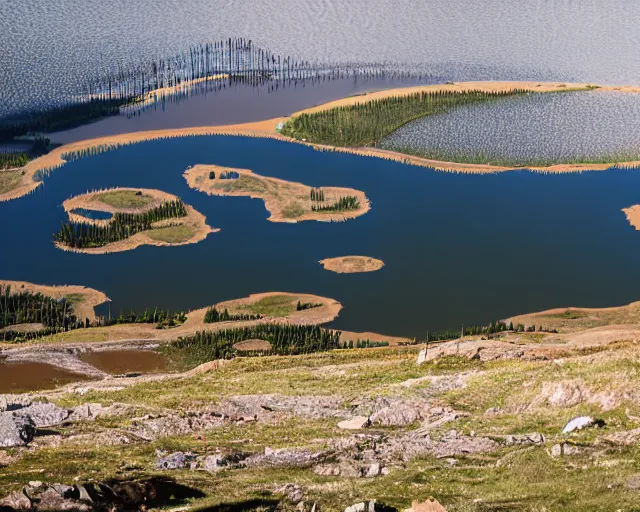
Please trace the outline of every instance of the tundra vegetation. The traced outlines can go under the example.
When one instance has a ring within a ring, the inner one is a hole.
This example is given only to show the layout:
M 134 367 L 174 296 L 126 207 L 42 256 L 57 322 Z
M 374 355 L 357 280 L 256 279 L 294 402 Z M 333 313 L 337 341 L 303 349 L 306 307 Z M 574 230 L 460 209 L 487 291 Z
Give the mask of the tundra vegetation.
M 309 142 L 344 147 L 356 147 L 375 146 L 384 138 L 405 124 L 425 116 L 440 114 L 465 105 L 497 101 L 502 99 L 530 94 L 523 90 L 515 89 L 511 91 L 499 92 L 469 91 L 424 91 L 409 95 L 385 98 L 311 113 L 304 113 L 294 117 L 287 122 L 280 132 L 284 135 Z

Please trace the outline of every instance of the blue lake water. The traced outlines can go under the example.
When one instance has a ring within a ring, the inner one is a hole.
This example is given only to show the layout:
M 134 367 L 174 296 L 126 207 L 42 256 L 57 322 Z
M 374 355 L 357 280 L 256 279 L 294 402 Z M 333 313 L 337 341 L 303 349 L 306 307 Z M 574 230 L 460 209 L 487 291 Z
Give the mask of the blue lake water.
M 35 194 L 0 204 L 1 277 L 45 284 L 81 284 L 102 290 L 114 300 L 112 311 L 150 306 L 178 309 L 200 308 L 218 301 L 266 291 L 309 292 L 338 299 L 345 307 L 333 327 L 412 336 L 423 335 L 424 331 L 487 322 L 514 314 L 567 305 L 602 306 L 624 304 L 640 298 L 640 234 L 629 225 L 620 209 L 640 202 L 640 172 L 614 171 L 547 176 L 523 171 L 483 176 L 442 173 L 377 159 L 337 153 L 320 153 L 304 146 L 265 139 L 214 136 L 148 142 L 73 162 L 54 172 Z M 178 195 L 205 215 L 210 225 L 222 229 L 201 243 L 179 247 L 141 247 L 133 251 L 106 255 L 85 255 L 57 250 L 50 239 L 65 218 L 61 203 L 67 198 L 95 188 L 117 186 L 155 188 Z M 304 222 L 296 225 L 271 223 L 260 199 L 211 197 L 190 189 L 181 175 L 188 166 L 200 163 L 247 168 L 261 174 L 305 183 L 312 186 L 344 186 L 364 190 L 373 203 L 370 213 L 345 223 Z M 386 266 L 376 273 L 335 275 L 322 269 L 319 259 L 353 253 L 382 259 Z
M 109 212 L 100 211 L 96 210 L 91 210 L 83 208 L 77 208 L 70 211 L 73 213 L 92 220 L 106 220 L 111 219 L 113 215 Z

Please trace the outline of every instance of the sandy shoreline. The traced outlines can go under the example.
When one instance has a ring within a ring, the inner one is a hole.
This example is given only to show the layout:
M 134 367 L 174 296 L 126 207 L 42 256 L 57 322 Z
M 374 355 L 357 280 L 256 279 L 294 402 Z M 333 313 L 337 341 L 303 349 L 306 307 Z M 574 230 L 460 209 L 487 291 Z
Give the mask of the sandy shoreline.
M 339 187 L 320 187 L 325 195 L 325 201 L 321 204 L 330 204 L 338 200 L 342 197 L 353 196 L 358 199 L 361 207 L 356 210 L 350 210 L 339 212 L 312 212 L 312 202 L 310 198 L 312 187 L 299 183 L 259 175 L 250 170 L 212 165 L 196 165 L 185 171 L 183 175 L 191 188 L 211 195 L 239 197 L 247 197 L 264 200 L 265 207 L 270 213 L 269 221 L 276 222 L 282 222 L 293 223 L 312 220 L 319 221 L 342 221 L 363 215 L 371 208 L 365 193 L 354 189 Z M 235 172 L 241 177 L 237 180 L 220 179 L 220 175 L 225 172 Z M 216 175 L 214 179 L 209 178 L 210 171 Z M 296 208 L 295 214 L 286 212 Z
M 71 222 L 107 226 L 111 220 L 102 220 L 90 219 L 72 212 L 76 208 L 81 208 L 112 213 L 132 213 L 136 211 L 142 212 L 156 207 L 165 202 L 179 200 L 177 196 L 159 190 L 151 189 L 118 187 L 111 189 L 94 191 L 67 199 L 63 203 L 63 207 Z M 87 254 L 103 254 L 120 252 L 134 249 L 142 245 L 165 246 L 177 246 L 197 243 L 203 240 L 211 233 L 220 231 L 210 227 L 206 222 L 206 217 L 189 205 L 185 205 L 188 216 L 161 220 L 152 224 L 156 228 L 168 226 L 187 226 L 193 230 L 193 234 L 189 239 L 182 242 L 168 242 L 152 238 L 149 231 L 140 232 L 126 239 L 111 243 L 104 246 L 83 249 L 73 248 L 56 241 L 55 246 L 62 250 Z M 102 194 L 119 191 L 134 191 L 153 198 L 152 202 L 143 208 L 137 209 L 113 207 L 96 199 Z
M 497 92 L 522 89 L 534 92 L 548 92 L 572 90 L 588 90 L 594 87 L 592 84 L 563 82 L 528 82 L 482 81 L 397 88 L 344 98 L 297 112 L 288 117 L 281 117 L 260 121 L 232 125 L 196 127 L 145 131 L 107 136 L 70 143 L 56 148 L 49 153 L 29 162 L 23 168 L 25 172 L 19 185 L 11 191 L 0 194 L 0 202 L 24 196 L 39 186 L 41 182 L 34 179 L 38 172 L 49 172 L 65 164 L 62 154 L 100 147 L 116 147 L 146 141 L 191 136 L 219 135 L 243 136 L 268 138 L 304 144 L 318 150 L 335 151 L 374 157 L 431 168 L 440 171 L 467 173 L 489 173 L 527 169 L 538 172 L 562 173 L 589 170 L 604 170 L 615 166 L 624 168 L 640 166 L 640 161 L 594 164 L 558 164 L 546 167 L 506 167 L 487 164 L 470 164 L 432 160 L 375 148 L 350 148 L 336 147 L 299 141 L 280 135 L 276 129 L 278 124 L 303 113 L 310 113 L 395 96 L 403 96 L 421 92 L 480 90 L 486 92 Z M 598 86 L 598 91 L 615 91 L 631 93 L 640 93 L 640 86 Z

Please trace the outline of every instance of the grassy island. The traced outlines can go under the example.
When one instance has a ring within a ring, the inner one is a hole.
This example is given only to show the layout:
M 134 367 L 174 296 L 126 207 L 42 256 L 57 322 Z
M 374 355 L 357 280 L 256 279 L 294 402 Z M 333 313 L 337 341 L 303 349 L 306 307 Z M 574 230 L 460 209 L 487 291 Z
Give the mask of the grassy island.
M 54 236 L 55 243 L 61 249 L 93 254 L 124 251 L 133 249 L 141 245 L 182 245 L 201 241 L 214 230 L 207 225 L 205 217 L 175 196 L 157 190 L 117 188 L 111 190 L 91 192 L 67 200 L 62 204 L 70 219 Z M 102 219 L 91 216 L 91 212 L 103 212 L 110 214 L 110 218 Z
M 344 257 L 327 258 L 319 261 L 319 263 L 323 265 L 324 269 L 337 273 L 356 273 L 377 271 L 384 266 L 384 262 L 378 259 L 364 256 L 342 256 Z
M 249 170 L 223 167 L 214 165 L 197 165 L 185 171 L 184 176 L 190 187 L 210 195 L 229 196 L 246 196 L 264 200 L 266 209 L 271 213 L 269 220 L 273 222 L 298 222 L 307 220 L 330 221 L 340 221 L 361 216 L 369 210 L 369 201 L 363 192 L 348 188 L 330 187 L 313 188 L 300 183 L 291 182 L 275 178 L 261 176 Z

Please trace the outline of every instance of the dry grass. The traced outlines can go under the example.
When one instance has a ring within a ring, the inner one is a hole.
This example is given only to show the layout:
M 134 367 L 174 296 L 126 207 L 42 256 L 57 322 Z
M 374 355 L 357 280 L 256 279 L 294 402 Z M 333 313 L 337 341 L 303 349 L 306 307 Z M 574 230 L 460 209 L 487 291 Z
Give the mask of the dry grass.
M 318 261 L 327 270 L 338 273 L 351 273 L 370 272 L 379 270 L 384 266 L 384 262 L 374 258 L 363 256 L 345 256 L 341 257 L 329 258 Z
M 184 176 L 190 187 L 210 195 L 229 196 L 245 196 L 264 200 L 266 209 L 270 212 L 269 220 L 273 222 L 298 222 L 308 220 L 331 221 L 340 221 L 360 216 L 366 213 L 370 208 L 368 199 L 364 193 L 355 189 L 334 187 L 321 187 L 325 195 L 325 204 L 331 204 L 346 196 L 356 196 L 361 206 L 355 210 L 319 212 L 312 211 L 312 203 L 310 196 L 312 188 L 303 184 L 258 175 L 249 170 L 224 167 L 213 165 L 197 165 L 185 171 Z M 220 179 L 220 175 L 225 172 L 234 172 L 240 174 L 238 179 Z M 215 179 L 208 178 L 211 172 L 215 173 Z
M 23 173 L 23 169 L 16 169 L 14 170 L 0 170 L 0 195 L 7 193 L 15 189 L 20 183 L 22 179 Z

